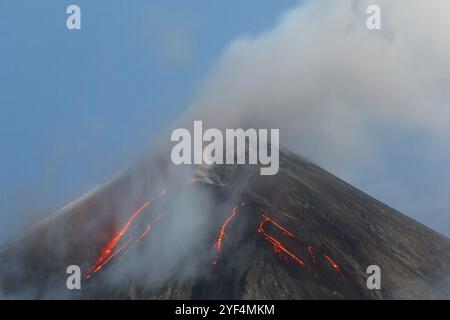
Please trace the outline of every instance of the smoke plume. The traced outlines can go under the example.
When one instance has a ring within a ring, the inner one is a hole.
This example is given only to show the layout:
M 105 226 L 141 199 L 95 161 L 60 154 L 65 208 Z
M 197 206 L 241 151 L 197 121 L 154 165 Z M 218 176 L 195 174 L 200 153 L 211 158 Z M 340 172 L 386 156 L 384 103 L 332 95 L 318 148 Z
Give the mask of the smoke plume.
M 449 1 L 365 1 L 346 0 L 342 1 L 306 1 L 283 16 L 273 29 L 256 36 L 242 36 L 230 45 L 206 79 L 197 99 L 191 106 L 189 117 L 207 119 L 212 126 L 225 127 L 265 127 L 282 129 L 282 144 L 314 160 L 332 167 L 339 163 L 357 162 L 375 154 L 377 147 L 385 138 L 382 133 L 385 128 L 394 128 L 400 132 L 421 130 L 442 136 L 448 133 L 450 110 L 446 104 L 450 99 L 450 42 L 450 23 L 448 16 L 450 5 Z M 372 32 L 366 28 L 367 6 L 376 3 L 382 8 L 382 30 Z

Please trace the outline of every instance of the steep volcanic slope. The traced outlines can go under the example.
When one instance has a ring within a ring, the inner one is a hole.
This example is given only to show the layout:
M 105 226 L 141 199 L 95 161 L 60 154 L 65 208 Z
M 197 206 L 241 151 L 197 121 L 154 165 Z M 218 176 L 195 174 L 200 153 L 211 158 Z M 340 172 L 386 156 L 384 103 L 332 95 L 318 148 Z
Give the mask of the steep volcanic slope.
M 218 298 L 249 299 L 385 299 L 408 298 L 450 298 L 449 274 L 450 240 L 379 202 L 319 168 L 288 152 L 281 154 L 279 175 L 273 176 L 259 176 L 259 168 L 246 166 L 197 167 L 194 174 L 176 173 L 176 179 L 164 179 L 167 169 L 149 171 L 147 165 L 136 167 L 95 193 L 6 245 L 0 250 L 0 287 L 5 295 L 40 298 L 138 298 L 176 299 L 183 298 L 211 299 Z M 67 290 L 65 268 L 71 264 L 81 265 L 83 272 L 83 290 L 74 292 Z M 366 267 L 374 264 L 380 266 L 382 273 L 382 290 L 368 290 L 366 286 Z

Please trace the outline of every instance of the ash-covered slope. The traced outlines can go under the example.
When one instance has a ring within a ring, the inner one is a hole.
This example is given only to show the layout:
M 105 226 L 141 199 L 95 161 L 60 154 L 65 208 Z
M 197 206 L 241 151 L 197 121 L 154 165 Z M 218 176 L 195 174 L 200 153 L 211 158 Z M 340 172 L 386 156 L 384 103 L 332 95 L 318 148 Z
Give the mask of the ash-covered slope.
M 222 166 L 197 168 L 192 175 L 162 166 L 156 169 L 154 164 L 139 165 L 91 195 L 69 207 L 0 249 L 0 289 L 6 297 L 55 298 L 196 299 L 230 298 L 235 299 L 352 299 L 450 298 L 449 274 L 450 241 L 444 237 L 363 193 L 318 167 L 292 154 L 280 153 L 280 172 L 275 176 L 259 176 L 259 168 L 248 166 Z M 77 264 L 83 269 L 82 290 L 69 291 L 66 287 L 66 266 Z M 381 290 L 369 290 L 366 285 L 368 265 L 378 265 L 382 271 Z

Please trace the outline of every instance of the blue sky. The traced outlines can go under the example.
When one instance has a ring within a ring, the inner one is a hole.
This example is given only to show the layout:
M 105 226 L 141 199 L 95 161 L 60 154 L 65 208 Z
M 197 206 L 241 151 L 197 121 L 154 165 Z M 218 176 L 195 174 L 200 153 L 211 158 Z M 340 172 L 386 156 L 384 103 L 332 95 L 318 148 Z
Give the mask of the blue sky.
M 284 11 L 298 2 L 289 0 L 259 0 L 256 11 L 254 2 L 232 0 L 224 1 L 174 1 L 120 0 L 98 1 L 15 0 L 0 2 L 0 89 L 0 221 L 0 241 L 9 238 L 44 215 L 53 211 L 128 166 L 142 153 L 145 146 L 189 105 L 202 78 L 229 42 L 240 34 L 256 34 L 272 27 Z M 66 28 L 66 6 L 77 3 L 82 9 L 82 30 L 69 32 Z
M 300 2 L 295 0 L 223 1 L 208 1 L 116 0 L 100 1 L 17 0 L 0 2 L 0 243 L 26 227 L 131 165 L 144 151 L 151 141 L 184 112 L 194 99 L 199 87 L 211 68 L 236 37 L 243 35 L 258 35 L 273 28 L 284 13 Z M 450 234 L 448 191 L 450 187 L 450 155 L 446 148 L 448 141 L 436 141 L 436 137 L 422 131 L 390 132 L 391 128 L 378 127 L 375 132 L 383 142 L 377 159 L 346 172 L 343 178 L 377 198 L 446 234 Z M 66 6 L 77 3 L 82 9 L 82 31 L 66 30 Z

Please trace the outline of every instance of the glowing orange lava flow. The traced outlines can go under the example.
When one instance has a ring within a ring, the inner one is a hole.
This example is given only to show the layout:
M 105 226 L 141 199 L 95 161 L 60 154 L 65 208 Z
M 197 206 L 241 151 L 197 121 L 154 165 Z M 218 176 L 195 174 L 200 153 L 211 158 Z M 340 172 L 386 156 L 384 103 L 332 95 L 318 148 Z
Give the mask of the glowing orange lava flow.
M 131 217 L 120 231 L 108 244 L 104 250 L 101 256 L 100 256 L 92 269 L 96 272 L 97 267 L 102 264 L 102 263 L 110 254 L 117 244 L 121 239 L 133 221 L 137 216 L 140 213 L 146 208 L 150 205 L 150 202 L 145 202 L 140 208 L 135 211 Z
M 330 262 L 333 267 L 336 271 L 337 272 L 339 273 L 340 272 L 340 268 L 339 265 L 336 264 L 328 255 L 324 255 L 324 258 Z
M 104 260 L 93 272 L 96 273 L 101 270 L 104 266 L 105 265 L 115 256 L 121 252 L 125 247 L 127 247 L 130 242 L 132 242 L 133 239 L 130 239 L 120 247 L 113 253 Z
M 221 227 L 221 228 L 217 236 L 215 246 L 217 249 L 219 257 L 222 252 L 222 248 L 223 240 L 227 237 L 225 231 L 227 227 L 227 226 L 230 222 L 236 215 L 239 208 L 245 206 L 246 204 L 247 203 L 243 202 L 239 206 L 235 207 L 232 211 L 232 213 L 225 221 Z M 216 265 L 218 262 L 218 256 L 217 259 L 212 262 L 213 265 Z
M 267 216 L 263 215 L 262 216 L 266 221 L 264 222 L 269 222 L 273 224 L 275 226 L 286 235 L 290 237 L 294 237 L 294 234 L 289 231 L 277 223 L 271 218 Z
M 293 233 L 289 231 L 280 225 L 271 218 L 263 214 L 262 216 L 263 218 L 258 230 L 265 238 L 268 241 L 274 246 L 274 253 L 281 257 L 285 258 L 284 254 L 290 257 L 296 261 L 300 264 L 305 267 L 305 263 L 282 245 L 279 240 L 276 239 L 272 236 L 268 235 L 264 228 L 265 223 L 269 222 L 276 227 L 286 235 L 295 239 L 302 241 L 302 240 L 296 238 Z M 312 259 L 314 264 L 316 264 L 319 262 L 315 255 L 318 254 L 324 259 L 330 263 L 333 268 L 337 273 L 341 273 L 341 270 L 338 264 L 326 254 L 322 254 L 318 249 L 312 246 L 308 246 L 307 251 Z M 310 271 L 312 270 L 309 268 L 307 269 Z
M 272 223 L 272 224 L 278 228 L 284 233 L 289 236 L 293 237 L 293 234 L 273 221 L 274 220 L 270 218 L 264 215 L 263 214 L 263 219 L 260 224 L 259 227 L 258 232 L 262 234 L 266 240 L 272 244 L 273 246 L 274 251 L 278 256 L 281 252 L 287 255 L 293 259 L 295 261 L 304 267 L 306 267 L 304 262 L 290 251 L 283 246 L 278 240 L 268 234 L 267 233 L 264 229 L 264 224 L 268 222 Z
M 217 249 L 219 254 L 221 254 L 222 250 L 222 244 L 224 237 L 226 237 L 225 231 L 227 226 L 231 220 L 235 217 L 237 213 L 238 207 L 236 207 L 232 210 L 232 214 L 226 219 L 221 228 L 217 237 L 216 244 L 217 245 L 215 245 Z
M 92 274 L 97 272 L 108 262 L 118 253 L 125 247 L 123 246 L 116 251 L 112 255 L 111 253 L 126 232 L 133 221 L 138 215 L 141 212 L 150 205 L 150 202 L 145 202 L 140 208 L 135 211 L 131 217 L 117 235 L 111 240 L 103 251 L 101 255 L 91 269 L 91 270 L 85 277 L 86 280 L 90 279 Z M 127 242 L 125 245 L 129 244 Z
M 133 239 L 130 239 L 122 246 L 113 253 L 112 252 L 117 245 L 121 240 L 123 236 L 127 231 L 132 223 L 135 219 L 144 209 L 148 207 L 155 198 L 151 200 L 144 203 L 141 207 L 136 210 L 116 236 L 109 242 L 103 251 L 101 255 L 97 260 L 88 273 L 85 277 L 85 281 L 91 278 L 93 273 L 95 273 L 102 269 L 104 265 L 108 262 L 128 245 Z M 139 239 L 136 243 L 140 242 L 148 233 L 150 231 L 151 225 L 149 224 Z M 161 191 L 159 196 L 162 196 L 166 194 L 168 189 L 164 187 Z M 155 222 L 159 221 L 162 216 L 162 214 L 153 221 Z

